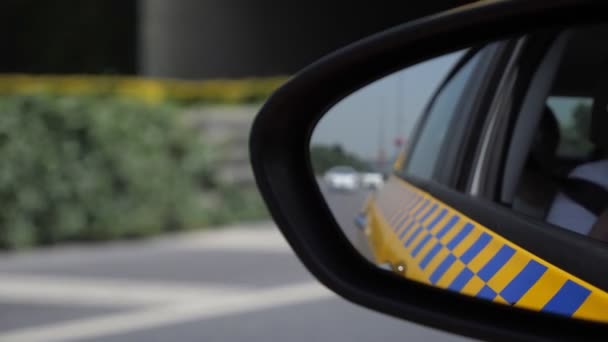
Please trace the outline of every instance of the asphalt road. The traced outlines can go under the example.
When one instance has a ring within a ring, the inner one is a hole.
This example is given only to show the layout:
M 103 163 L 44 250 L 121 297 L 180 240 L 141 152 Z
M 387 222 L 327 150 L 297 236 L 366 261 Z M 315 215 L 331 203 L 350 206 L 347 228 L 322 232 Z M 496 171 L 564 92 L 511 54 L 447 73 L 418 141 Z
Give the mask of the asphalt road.
M 208 232 L 189 234 L 152 240 L 115 243 L 95 246 L 68 246 L 0 256 L 0 341 L 280 341 L 462 341 L 466 339 L 385 316 L 351 304 L 331 293 L 316 282 L 301 265 L 271 223 L 264 223 Z
M 367 198 L 370 194 L 370 190 L 360 189 L 354 191 L 334 190 L 330 189 L 325 184 L 320 183 L 321 190 L 335 218 L 345 235 L 361 254 L 370 260 L 374 260 L 366 237 L 362 229 L 355 224 L 355 219 L 358 215 L 363 207 Z

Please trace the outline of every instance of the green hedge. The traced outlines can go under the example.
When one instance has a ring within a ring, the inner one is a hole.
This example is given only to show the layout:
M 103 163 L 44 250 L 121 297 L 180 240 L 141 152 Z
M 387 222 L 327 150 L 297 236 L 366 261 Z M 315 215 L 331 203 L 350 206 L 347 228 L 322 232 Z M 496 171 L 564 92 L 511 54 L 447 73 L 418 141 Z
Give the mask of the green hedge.
M 0 223 L 0 247 L 13 248 L 71 240 L 99 240 L 142 236 L 203 225 L 212 220 L 211 209 L 204 207 L 201 197 L 218 186 L 215 181 L 212 155 L 209 147 L 202 143 L 199 134 L 179 123 L 179 116 L 172 115 L 172 108 L 123 99 L 64 96 L 37 95 L 33 96 L 0 96 Z
M 215 225 L 222 225 L 237 222 L 247 222 L 265 220 L 270 220 L 270 215 L 262 198 L 255 186 L 229 185 L 224 185 L 219 189 L 220 205 L 214 209 L 211 222 Z

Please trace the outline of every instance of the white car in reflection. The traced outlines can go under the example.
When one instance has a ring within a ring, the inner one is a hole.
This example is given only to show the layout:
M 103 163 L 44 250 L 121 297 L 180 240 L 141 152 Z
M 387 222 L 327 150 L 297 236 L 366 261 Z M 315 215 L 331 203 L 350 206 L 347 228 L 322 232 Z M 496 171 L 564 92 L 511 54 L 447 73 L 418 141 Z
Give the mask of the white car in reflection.
M 325 183 L 330 189 L 335 190 L 339 190 L 354 191 L 360 188 L 360 179 L 359 175 L 357 171 L 351 167 L 347 166 L 337 166 L 328 170 L 325 174 L 323 178 Z
M 383 176 L 381 173 L 371 172 L 365 172 L 367 173 L 362 173 L 360 176 L 360 182 L 362 187 L 368 189 L 372 189 L 377 190 L 381 188 L 384 182 Z

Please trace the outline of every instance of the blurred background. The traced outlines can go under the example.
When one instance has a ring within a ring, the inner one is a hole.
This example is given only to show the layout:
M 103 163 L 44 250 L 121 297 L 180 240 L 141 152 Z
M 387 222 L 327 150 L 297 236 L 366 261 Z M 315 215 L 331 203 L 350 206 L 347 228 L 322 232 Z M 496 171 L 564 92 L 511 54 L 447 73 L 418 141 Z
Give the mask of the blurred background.
M 293 3 L 271 1 L 205 0 L 64 0 L 60 1 L 6 0 L 0 3 L 0 157 L 0 341 L 166 341 L 231 341 L 302 340 L 365 341 L 381 338 L 401 338 L 417 340 L 456 340 L 460 338 L 368 311 L 342 300 L 318 284 L 299 263 L 274 226 L 255 187 L 248 159 L 247 141 L 251 122 L 265 99 L 291 75 L 323 55 L 360 38 L 417 17 L 459 5 L 466 1 L 440 1 L 415 5 L 391 0 L 380 4 L 312 1 Z M 384 174 L 395 158 L 391 149 L 406 143 L 405 133 L 382 132 L 382 147 L 362 157 L 350 154 L 326 134 L 313 149 L 315 170 L 320 176 L 336 165 L 353 165 L 372 174 L 369 181 L 375 184 L 374 173 Z

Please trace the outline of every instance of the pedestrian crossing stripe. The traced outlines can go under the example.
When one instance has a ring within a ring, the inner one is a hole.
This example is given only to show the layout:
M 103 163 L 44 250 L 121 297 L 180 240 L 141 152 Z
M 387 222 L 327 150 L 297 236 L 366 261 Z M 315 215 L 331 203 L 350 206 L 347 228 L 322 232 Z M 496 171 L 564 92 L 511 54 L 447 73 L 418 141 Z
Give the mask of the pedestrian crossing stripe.
M 405 277 L 434 286 L 513 306 L 572 317 L 608 322 L 608 293 L 574 276 L 511 242 L 440 201 L 429 194 L 400 179 L 392 177 L 377 197 L 367 203 L 368 224 L 366 229 L 376 260 L 380 264 L 406 265 Z

